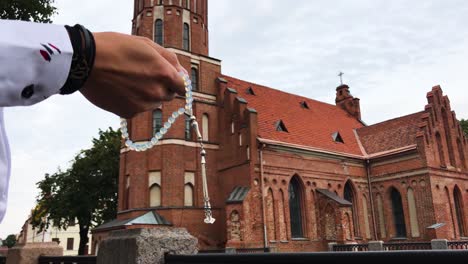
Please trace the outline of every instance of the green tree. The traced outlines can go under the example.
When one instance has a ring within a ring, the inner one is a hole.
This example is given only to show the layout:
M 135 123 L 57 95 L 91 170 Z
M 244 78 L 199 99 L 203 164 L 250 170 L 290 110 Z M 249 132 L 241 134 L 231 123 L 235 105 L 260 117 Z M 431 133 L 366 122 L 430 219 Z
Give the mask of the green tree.
M 45 23 L 52 23 L 51 18 L 56 12 L 56 8 L 53 6 L 54 0 L 0 0 L 0 18 L 5 19 L 19 20 L 40 22 Z
M 116 218 L 117 196 L 117 186 L 119 171 L 120 139 L 120 132 L 110 128 L 106 131 L 99 131 L 99 137 L 93 139 L 93 145 L 90 149 L 82 150 L 72 161 L 71 167 L 65 171 L 59 170 L 53 174 L 46 174 L 44 179 L 37 183 L 40 193 L 37 199 L 37 205 L 33 212 L 33 226 L 38 227 L 43 230 L 51 225 L 59 228 L 65 229 L 77 219 L 80 232 L 80 242 L 78 254 L 83 256 L 88 240 L 88 233 L 90 229 L 105 222 Z
M 5 240 L 3 240 L 3 245 L 9 247 L 7 248 L 12 248 L 16 243 L 16 236 L 14 234 L 10 234 L 10 236 L 9 234 Z
M 468 119 L 461 119 L 460 122 L 462 128 L 466 136 L 467 134 L 468 136 Z

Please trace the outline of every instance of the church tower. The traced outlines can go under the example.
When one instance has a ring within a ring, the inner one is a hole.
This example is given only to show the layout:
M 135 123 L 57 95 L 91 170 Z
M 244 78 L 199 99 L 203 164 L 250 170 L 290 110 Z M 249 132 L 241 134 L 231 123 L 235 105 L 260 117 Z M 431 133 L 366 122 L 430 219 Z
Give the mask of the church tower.
M 208 13 L 207 0 L 135 0 L 133 25 L 132 30 L 133 34 L 150 38 L 157 43 L 167 48 L 174 48 L 199 55 L 208 56 Z
M 225 240 L 225 232 L 215 232 L 215 230 L 224 230 L 223 197 L 217 193 L 216 160 L 219 144 L 217 127 L 218 113 L 217 106 L 218 86 L 217 79 L 221 74 L 221 61 L 208 56 L 208 39 L 207 0 L 134 0 L 134 17 L 132 23 L 132 34 L 148 38 L 170 50 L 176 54 L 181 64 L 191 75 L 194 99 L 193 107 L 194 113 L 200 126 L 207 155 L 207 177 L 213 216 L 217 220 L 212 226 L 204 223 L 203 193 L 200 160 L 200 149 L 193 131 L 183 115 L 179 118 L 157 146 L 145 152 L 130 151 L 122 145 L 120 160 L 118 213 L 115 226 L 105 226 L 94 231 L 98 241 L 99 233 L 108 230 L 141 227 L 156 227 L 167 224 L 177 227 L 185 227 L 188 231 L 199 239 L 199 244 L 202 249 L 218 248 Z M 128 121 L 129 134 L 131 139 L 136 142 L 150 140 L 174 111 L 185 106 L 185 97 L 177 96 L 174 100 L 150 111 L 138 114 Z

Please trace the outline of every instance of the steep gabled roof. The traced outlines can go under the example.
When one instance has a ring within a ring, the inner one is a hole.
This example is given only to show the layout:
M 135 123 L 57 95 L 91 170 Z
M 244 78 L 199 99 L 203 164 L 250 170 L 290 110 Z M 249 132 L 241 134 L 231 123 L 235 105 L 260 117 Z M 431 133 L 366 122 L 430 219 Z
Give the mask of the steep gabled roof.
M 369 126 L 357 129 L 357 133 L 362 144 L 367 154 L 373 154 L 401 148 L 416 144 L 416 135 L 419 129 L 418 125 L 421 121 L 421 117 L 424 112 L 418 112 L 416 113 L 389 120 Z
M 363 124 L 350 115 L 340 107 L 267 87 L 226 76 L 222 76 L 228 83 L 228 87 L 232 87 L 238 91 L 240 97 L 245 98 L 248 103 L 248 107 L 254 108 L 258 113 L 258 136 L 261 138 L 342 153 L 358 155 L 364 155 L 361 151 L 353 130 L 357 128 L 363 127 Z M 282 120 L 287 126 L 288 133 L 277 131 L 276 126 L 278 120 Z M 340 143 L 334 142 L 331 136 L 335 131 L 339 131 L 344 143 Z M 249 86 L 255 91 L 255 95 L 251 95 L 246 91 Z M 306 102 L 309 108 L 308 110 L 301 107 L 301 102 Z

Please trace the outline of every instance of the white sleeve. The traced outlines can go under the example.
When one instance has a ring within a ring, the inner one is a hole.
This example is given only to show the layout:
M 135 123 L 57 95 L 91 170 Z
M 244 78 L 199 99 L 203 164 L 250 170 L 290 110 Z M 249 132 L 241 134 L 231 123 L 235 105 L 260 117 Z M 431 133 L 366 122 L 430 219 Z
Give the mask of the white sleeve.
M 4 127 L 3 113 L 3 109 L 4 108 L 0 107 L 0 223 L 1 223 L 6 211 L 7 203 L 8 192 L 10 169 L 11 168 L 10 161 L 10 151 Z
M 58 93 L 66 81 L 69 73 L 73 54 L 73 49 L 67 31 L 63 25 L 45 24 L 8 20 L 0 20 L 0 106 L 7 106 L 30 105 L 37 103 L 53 95 Z
M 69 73 L 73 54 L 73 49 L 67 32 L 64 26 L 49 24 L 41 24 L 28 22 L 5 20 L 0 20 L 0 146 L 0 224 L 5 214 L 7 205 L 8 189 L 11 168 L 10 161 L 10 151 L 4 127 L 2 106 L 32 105 L 58 93 L 66 81 Z

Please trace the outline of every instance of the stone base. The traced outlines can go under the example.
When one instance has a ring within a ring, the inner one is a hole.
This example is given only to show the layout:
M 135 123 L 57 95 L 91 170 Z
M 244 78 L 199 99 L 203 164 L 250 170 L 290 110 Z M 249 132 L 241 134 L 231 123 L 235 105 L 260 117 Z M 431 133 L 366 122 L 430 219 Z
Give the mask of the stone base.
M 39 256 L 63 256 L 63 248 L 54 242 L 46 242 L 42 243 L 29 243 L 25 244 L 17 245 L 10 249 L 9 248 L 6 264 L 37 264 Z
M 138 229 L 120 230 L 111 232 L 109 237 L 100 243 L 98 252 L 97 263 L 100 264 L 160 264 L 164 263 L 164 256 L 166 253 L 175 254 L 196 254 L 198 251 L 198 240 L 189 234 L 185 228 L 179 228 L 162 227 L 151 229 Z

